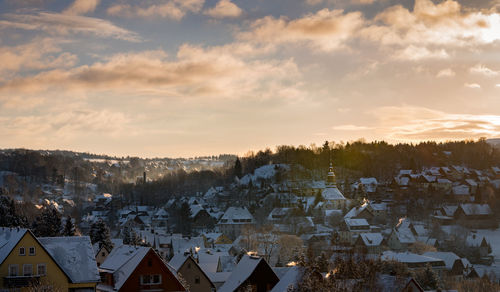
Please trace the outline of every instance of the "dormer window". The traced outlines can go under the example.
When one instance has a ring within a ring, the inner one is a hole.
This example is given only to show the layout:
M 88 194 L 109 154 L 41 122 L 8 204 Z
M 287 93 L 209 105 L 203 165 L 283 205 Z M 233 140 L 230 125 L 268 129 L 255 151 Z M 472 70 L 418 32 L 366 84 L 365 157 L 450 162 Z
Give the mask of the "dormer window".
M 21 256 L 25 256 L 26 255 L 25 250 L 25 248 L 24 247 L 20 247 L 19 250 L 19 255 Z

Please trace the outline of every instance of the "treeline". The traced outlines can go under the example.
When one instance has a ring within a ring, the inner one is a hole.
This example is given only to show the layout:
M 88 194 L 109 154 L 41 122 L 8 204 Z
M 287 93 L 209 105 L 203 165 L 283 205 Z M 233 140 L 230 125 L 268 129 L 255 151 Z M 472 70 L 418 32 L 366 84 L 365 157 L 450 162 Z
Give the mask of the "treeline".
M 368 143 L 361 141 L 344 143 L 326 142 L 320 147 L 315 145 L 307 146 L 278 146 L 274 152 L 269 149 L 249 154 L 241 159 L 243 173 L 250 173 L 260 166 L 273 163 L 298 164 L 309 170 L 326 169 L 332 160 L 335 167 L 357 172 L 364 176 L 372 176 L 383 179 L 388 179 L 399 169 L 412 169 L 417 171 L 425 167 L 436 166 L 461 165 L 477 169 L 483 169 L 500 165 L 500 151 L 487 143 L 485 139 L 439 143 L 435 142 L 424 142 L 416 144 L 389 144 L 383 141 L 379 141 Z

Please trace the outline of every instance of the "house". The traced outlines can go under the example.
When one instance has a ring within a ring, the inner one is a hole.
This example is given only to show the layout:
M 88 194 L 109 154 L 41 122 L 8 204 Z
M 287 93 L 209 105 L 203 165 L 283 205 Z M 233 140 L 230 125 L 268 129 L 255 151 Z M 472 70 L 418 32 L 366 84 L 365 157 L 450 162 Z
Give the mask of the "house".
M 61 247 L 61 241 L 57 238 L 44 240 L 47 246 L 34 236 L 30 230 L 22 228 L 12 228 L 0 227 L 0 287 L 7 289 L 19 289 L 32 286 L 42 285 L 50 289 L 59 289 L 65 291 L 72 289 L 80 288 L 94 290 L 99 279 L 90 241 L 88 237 L 75 238 L 68 239 L 72 243 L 67 247 L 74 252 L 76 247 L 83 249 L 78 254 L 70 258 L 66 258 L 65 253 L 67 252 L 66 248 Z M 82 266 L 81 273 L 74 268 Z
M 213 247 L 217 244 L 231 244 L 232 242 L 227 236 L 222 233 L 221 233 L 209 232 L 211 233 L 206 233 L 202 234 L 203 240 L 204 238 L 204 243 L 205 247 Z
M 494 219 L 492 210 L 488 204 L 470 204 L 460 204 L 454 214 L 453 217 L 461 223 L 466 226 L 470 228 L 495 228 L 498 224 Z
M 185 289 L 177 277 L 168 267 L 157 253 L 151 247 L 123 245 L 117 248 L 114 248 L 100 267 L 101 276 L 102 282 L 97 285 L 97 291 L 143 291 L 147 290 L 152 291 L 185 291 Z
M 152 222 L 152 226 L 155 227 L 163 227 L 167 226 L 169 215 L 167 211 L 165 209 L 161 208 L 153 215 L 153 216 L 151 220 Z
M 388 246 L 393 250 L 397 251 L 401 251 L 408 250 L 410 246 L 410 245 L 414 244 L 417 240 L 415 234 L 408 228 L 393 228 L 393 229 L 389 236 L 387 240 Z
M 176 255 L 169 261 L 169 265 L 186 281 L 189 286 L 189 289 L 192 291 L 208 292 L 215 291 L 216 287 L 215 286 L 205 272 L 200 267 L 198 263 L 198 259 L 195 259 L 196 256 L 189 252 L 184 252 L 186 253 Z
M 449 179 L 443 178 L 438 178 L 435 184 L 435 189 L 438 191 L 440 191 L 447 194 L 447 193 L 451 192 L 452 184 L 452 183 Z
M 91 243 L 90 237 L 86 236 L 73 236 L 71 237 L 40 237 L 38 239 L 56 262 L 68 276 L 72 284 L 68 287 L 69 291 L 74 290 L 94 289 L 99 281 L 100 283 L 100 278 L 96 262 L 94 258 L 94 252 Z
M 99 243 L 95 243 L 92 247 L 94 252 L 96 262 L 98 267 L 102 264 L 110 252 L 104 245 L 100 249 L 99 247 Z M 123 245 L 123 240 L 121 239 L 115 238 L 117 239 L 111 239 L 113 246 L 113 247 L 117 247 Z
M 282 292 L 295 291 L 298 287 L 304 276 L 305 271 L 304 267 L 297 266 L 293 266 L 287 269 L 284 274 L 280 279 L 280 280 L 273 288 L 270 292 Z
M 466 245 L 469 247 L 478 248 L 479 250 L 480 257 L 484 257 L 488 256 L 490 248 L 490 246 L 488 242 L 484 236 L 481 236 L 475 233 L 470 233 L 466 238 Z
M 359 234 L 366 233 L 370 232 L 370 226 L 366 219 L 351 219 L 347 218 L 342 222 L 340 226 L 340 230 L 339 234 L 341 243 L 352 244 Z
M 245 228 L 251 228 L 255 226 L 255 220 L 246 207 L 229 207 L 221 218 L 218 223 L 218 227 L 221 232 L 233 240 L 239 236 Z
M 441 259 L 422 255 L 414 254 L 416 253 L 402 252 L 401 253 L 390 251 L 386 251 L 382 253 L 381 260 L 386 261 L 391 261 L 391 260 L 400 262 L 406 264 L 410 270 L 414 270 L 426 268 L 427 265 L 430 265 L 433 270 L 438 273 L 439 276 L 442 276 L 446 268 L 446 263 Z
M 354 243 L 355 249 L 362 253 L 375 254 L 379 254 L 387 249 L 387 244 L 381 233 L 361 233 L 358 237 Z
M 350 210 L 344 217 L 346 219 L 365 219 L 370 222 L 375 217 L 371 208 L 369 204 L 368 203 L 364 203 L 364 204 L 358 207 L 355 207 Z
M 468 185 L 462 184 L 452 187 L 452 189 L 451 196 L 452 194 L 452 199 L 456 201 L 465 203 L 471 201 L 471 195 L 470 188 Z
M 201 207 L 203 206 L 199 204 L 194 204 L 190 206 L 190 209 L 191 213 L 190 217 L 192 221 L 193 228 L 201 229 L 206 228 L 213 228 L 216 222 L 215 218 L 212 217 L 205 208 Z
M 422 254 L 425 256 L 441 259 L 445 262 L 446 267 L 446 271 L 447 276 L 452 277 L 457 281 L 463 280 L 463 278 L 469 274 L 472 268 L 472 264 L 465 258 L 461 258 L 453 252 L 426 252 Z
M 270 213 L 267 218 L 268 222 L 273 223 L 284 223 L 284 221 L 291 213 L 292 209 L 290 208 L 274 208 Z
M 250 289 L 250 291 L 263 292 L 269 291 L 279 282 L 279 278 L 263 258 L 254 256 L 244 255 L 227 280 L 218 290 L 218 292 L 231 292 L 239 290 Z

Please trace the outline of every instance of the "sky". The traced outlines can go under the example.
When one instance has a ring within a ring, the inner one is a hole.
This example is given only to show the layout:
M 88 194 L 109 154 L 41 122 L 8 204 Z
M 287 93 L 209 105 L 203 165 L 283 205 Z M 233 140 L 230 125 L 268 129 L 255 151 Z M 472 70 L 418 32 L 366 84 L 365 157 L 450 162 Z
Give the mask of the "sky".
M 500 0 L 416 1 L 369 0 L 194 0 L 1 0 L 0 5 L 0 148 L 61 149 L 125 156 L 156 157 L 187 157 L 225 153 L 241 154 L 279 145 L 321 145 L 324 141 L 383 140 L 393 143 L 432 140 L 440 141 L 500 137 Z

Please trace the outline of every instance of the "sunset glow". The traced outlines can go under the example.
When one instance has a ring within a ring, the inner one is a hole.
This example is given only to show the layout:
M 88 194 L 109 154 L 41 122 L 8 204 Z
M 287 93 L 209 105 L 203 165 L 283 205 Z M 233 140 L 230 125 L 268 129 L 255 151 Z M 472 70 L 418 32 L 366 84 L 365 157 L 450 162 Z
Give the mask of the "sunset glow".
M 320 144 L 326 141 L 385 140 L 391 143 L 431 140 L 441 141 L 500 137 L 500 5 L 498 1 L 447 0 L 381 1 L 316 0 L 270 1 L 209 0 L 87 1 L 21 1 L 7 0 L 0 3 L 0 148 L 64 149 L 116 155 L 161 156 L 189 156 L 225 153 L 244 154 L 248 151 L 285 144 L 299 145 Z

